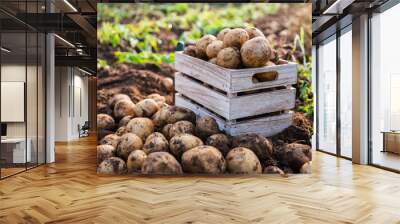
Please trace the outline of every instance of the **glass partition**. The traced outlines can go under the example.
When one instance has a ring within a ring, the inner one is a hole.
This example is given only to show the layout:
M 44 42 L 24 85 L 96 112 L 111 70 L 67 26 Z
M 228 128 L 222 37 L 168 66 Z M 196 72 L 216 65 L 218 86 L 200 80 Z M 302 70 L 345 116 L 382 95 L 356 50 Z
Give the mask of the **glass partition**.
M 400 20 L 400 5 L 397 5 L 382 13 L 374 15 L 371 19 L 371 32 L 372 36 L 371 51 L 371 96 L 370 101 L 371 131 L 371 162 L 376 165 L 400 171 L 400 101 L 398 96 L 400 95 L 400 66 L 398 60 L 398 53 L 400 49 L 398 42 L 400 38 L 400 33 L 393 27 L 397 27 Z
M 319 46 L 318 51 L 318 93 L 318 125 L 318 149 L 327 152 L 336 154 L 336 134 L 337 130 L 336 123 L 336 93 L 337 95 L 336 86 L 336 36 L 333 36 Z
M 352 34 L 351 25 L 342 31 L 340 38 L 340 103 L 340 155 L 349 158 L 353 157 L 352 156 Z
M 44 34 L 32 27 L 22 22 L 11 14 L 0 11 L 0 45 L 1 49 L 0 66 L 0 88 L 1 92 L 0 103 L 1 136 L 0 153 L 0 179 L 12 175 L 27 170 L 45 162 L 45 71 L 44 67 L 46 58 L 45 47 L 46 42 Z M 17 16 L 25 16 L 24 12 L 33 13 L 37 13 L 44 9 L 40 7 L 40 1 L 32 1 L 27 4 L 27 1 L 1 1 L 0 8 L 14 9 Z

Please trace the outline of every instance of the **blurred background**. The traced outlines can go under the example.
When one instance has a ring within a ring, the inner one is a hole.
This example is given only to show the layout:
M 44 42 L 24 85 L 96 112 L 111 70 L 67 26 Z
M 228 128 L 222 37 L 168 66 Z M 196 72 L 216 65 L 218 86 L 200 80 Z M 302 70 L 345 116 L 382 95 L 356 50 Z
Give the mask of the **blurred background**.
M 107 99 L 118 93 L 126 93 L 135 101 L 139 101 L 149 94 L 156 93 L 167 97 L 167 103 L 172 103 L 172 91 L 164 86 L 163 82 L 165 78 L 174 78 L 174 52 L 178 41 L 194 42 L 205 34 L 216 34 L 225 27 L 233 27 L 254 26 L 261 30 L 274 46 L 281 58 L 299 63 L 299 80 L 296 86 L 297 92 L 296 111 L 300 112 L 301 119 L 307 117 L 311 123 L 313 114 L 313 95 L 311 85 L 311 3 L 287 4 L 272 3 L 230 4 L 223 3 L 213 4 L 133 4 L 110 3 L 106 4 L 98 4 L 97 28 L 98 48 L 98 86 L 97 103 L 98 113 L 112 113 L 107 104 Z

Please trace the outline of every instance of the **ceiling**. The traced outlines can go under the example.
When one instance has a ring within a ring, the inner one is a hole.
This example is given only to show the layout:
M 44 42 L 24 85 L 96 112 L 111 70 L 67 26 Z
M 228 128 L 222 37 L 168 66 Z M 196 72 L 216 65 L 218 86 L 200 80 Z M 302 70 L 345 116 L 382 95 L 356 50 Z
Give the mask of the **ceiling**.
M 96 38 L 97 15 L 96 8 L 97 0 L 0 0 L 0 24 L 2 32 L 2 45 L 13 50 L 7 55 L 11 58 L 23 58 L 27 54 L 29 59 L 31 55 L 36 55 L 37 45 L 29 43 L 33 37 L 29 32 L 39 33 L 48 32 L 57 34 L 55 42 L 56 65 L 72 65 L 81 67 L 95 73 L 96 69 L 96 47 L 97 43 Z M 25 43 L 25 35 L 29 45 Z M 26 32 L 27 35 L 20 34 Z M 25 51 L 25 46 L 27 46 L 26 50 L 28 54 Z

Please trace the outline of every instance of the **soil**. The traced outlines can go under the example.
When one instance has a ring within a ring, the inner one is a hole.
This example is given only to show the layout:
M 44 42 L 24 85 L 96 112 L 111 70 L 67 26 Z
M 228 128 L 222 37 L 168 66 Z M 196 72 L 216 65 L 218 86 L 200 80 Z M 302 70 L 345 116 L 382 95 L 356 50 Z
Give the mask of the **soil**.
M 303 5 L 298 7 L 294 6 L 281 8 L 277 13 L 260 18 L 254 21 L 255 26 L 261 30 L 271 43 L 275 43 L 275 48 L 278 52 L 279 57 L 288 60 L 294 61 L 296 60 L 302 62 L 304 55 L 297 45 L 293 52 L 296 35 L 300 33 L 301 28 L 303 26 L 305 50 L 307 56 L 311 56 L 311 40 L 312 36 L 311 25 L 311 7 L 307 4 Z
M 149 94 L 156 93 L 166 97 L 167 103 L 172 104 L 173 98 L 173 92 L 169 92 L 163 84 L 163 80 L 167 78 L 173 78 L 175 72 L 174 68 L 168 65 L 161 65 L 161 67 L 157 67 L 156 65 L 148 64 L 140 65 L 121 64 L 111 67 L 98 70 L 97 93 L 97 107 L 98 113 L 102 113 L 111 114 L 112 112 L 107 103 L 112 96 L 119 93 L 127 94 L 135 103 L 143 99 Z

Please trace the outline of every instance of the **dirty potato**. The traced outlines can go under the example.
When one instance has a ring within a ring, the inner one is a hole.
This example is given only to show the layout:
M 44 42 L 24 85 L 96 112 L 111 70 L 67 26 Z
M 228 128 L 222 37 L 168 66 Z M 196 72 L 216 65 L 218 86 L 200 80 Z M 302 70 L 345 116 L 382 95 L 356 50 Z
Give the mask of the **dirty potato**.
M 209 35 L 204 35 L 201 39 L 197 41 L 196 46 L 196 56 L 200 58 L 207 58 L 206 50 L 208 45 L 215 40 L 216 40 L 216 37 L 212 35 L 208 34 Z
M 128 100 L 121 100 L 117 102 L 114 107 L 114 117 L 118 119 L 120 119 L 126 116 L 134 116 L 135 114 L 135 105 L 132 101 Z
M 169 145 L 171 153 L 179 160 L 180 160 L 183 153 L 195 147 L 203 145 L 203 143 L 201 139 L 193 135 L 189 134 L 179 134 L 170 139 Z
M 107 114 L 97 114 L 97 128 L 107 130 L 113 130 L 115 126 L 115 123 L 114 118 Z
M 109 99 L 108 103 L 111 108 L 114 108 L 115 105 L 118 101 L 125 100 L 131 101 L 130 97 L 128 95 L 124 94 L 115 94 L 114 96 Z
M 165 97 L 160 95 L 156 93 L 154 93 L 147 96 L 148 99 L 153 99 L 157 104 L 159 108 L 163 107 L 164 106 L 166 102 L 166 98 Z
M 236 28 L 230 30 L 224 35 L 223 44 L 224 47 L 235 47 L 239 49 L 240 49 L 243 44 L 247 41 L 249 40 L 249 36 L 245 29 L 240 28 Z
M 272 153 L 273 146 L 271 141 L 263 136 L 258 134 L 248 134 L 246 135 L 242 135 L 234 137 L 232 141 L 232 147 L 236 148 L 237 147 L 244 147 L 249 149 L 253 151 L 262 162 L 272 158 Z
M 147 155 L 144 151 L 140 150 L 133 150 L 129 155 L 127 159 L 127 165 L 128 173 L 140 172 L 138 171 L 140 171 L 144 161 L 147 157 Z
M 119 127 L 126 126 L 128 123 L 134 116 L 130 115 L 126 116 L 124 116 L 119 122 Z
M 220 134 L 214 134 L 207 138 L 206 143 L 206 145 L 209 145 L 214 147 L 218 149 L 222 153 L 224 157 L 227 155 L 231 148 L 231 142 L 230 138 L 226 135 L 222 133 L 218 133 Z
M 219 51 L 218 55 L 217 56 L 216 64 L 222 67 L 231 69 L 235 69 L 239 67 L 241 63 L 240 53 L 236 48 L 228 47 Z
M 146 117 L 150 117 L 159 110 L 159 107 L 156 101 L 152 99 L 146 99 L 139 101 L 136 105 L 136 107 L 140 108 L 140 109 L 142 112 L 142 116 Z
M 218 56 L 219 51 L 223 49 L 223 42 L 219 40 L 215 40 L 209 44 L 206 49 L 206 53 L 209 59 L 210 58 L 214 58 Z
M 116 132 L 115 133 L 116 135 L 121 136 L 127 133 L 128 132 L 126 126 L 121 126 L 123 127 L 118 128 Z
M 104 138 L 100 140 L 100 144 L 103 145 L 111 145 L 116 148 L 117 148 L 118 143 L 119 143 L 120 138 L 121 137 L 115 134 L 109 134 L 104 137 Z
M 242 147 L 238 147 L 229 151 L 229 152 L 226 157 L 227 169 L 230 173 L 235 174 L 258 174 L 262 173 L 262 167 L 260 162 L 254 152 L 249 149 Z
M 98 145 L 97 148 L 97 164 L 99 164 L 104 160 L 111 157 L 114 157 L 116 153 L 116 150 L 114 146 L 110 145 Z
M 104 160 L 98 165 L 97 172 L 100 174 L 125 174 L 127 170 L 127 167 L 125 162 L 121 158 L 115 157 L 111 157 Z
M 164 137 L 164 135 L 158 132 L 155 132 L 153 133 L 147 137 L 145 143 L 143 147 L 143 151 L 147 154 L 149 154 L 155 152 L 160 152 L 165 151 L 163 152 L 168 152 L 169 146 L 168 140 Z
M 227 35 L 225 34 L 231 30 L 230 28 L 225 28 L 223 29 L 218 33 L 217 38 L 218 40 L 222 41 L 224 40 L 224 36 Z
M 195 123 L 196 119 L 196 114 L 192 111 L 186 108 L 177 106 L 164 106 L 158 111 L 154 114 L 152 118 L 155 126 L 160 129 L 162 129 L 165 125 L 170 124 L 172 124 L 182 120 L 185 120 L 190 122 Z
M 194 125 L 191 122 L 183 120 L 175 123 L 171 126 L 168 133 L 168 137 L 171 138 L 177 135 L 185 133 L 190 134 L 194 134 L 195 130 L 195 129 Z
M 259 36 L 252 39 L 243 44 L 242 49 L 241 47 L 240 53 L 243 65 L 247 67 L 258 67 L 265 66 L 266 64 L 270 59 L 272 55 L 272 50 L 270 45 L 267 39 L 263 37 Z
M 166 175 L 170 175 L 183 174 L 181 166 L 176 159 L 172 155 L 167 152 L 155 152 L 148 155 L 147 156 L 147 157 L 144 161 L 141 169 L 143 174 L 149 174 Z
M 214 134 L 220 133 L 219 127 L 218 124 L 214 118 L 210 116 L 204 116 L 196 120 L 196 135 L 200 137 L 201 139 L 205 141 L 208 137 Z
M 224 158 L 218 149 L 211 146 L 198 146 L 187 151 L 182 154 L 182 166 L 184 171 L 189 173 L 208 174 L 223 174 L 226 168 L 226 163 Z
M 139 117 L 138 118 L 134 118 L 127 124 L 127 128 L 128 132 L 135 134 L 141 138 L 143 140 L 145 140 L 150 134 L 154 132 L 154 126 L 153 122 L 149 118 Z
M 116 150 L 117 155 L 125 160 L 126 160 L 130 153 L 135 150 L 141 150 L 143 146 L 143 142 L 142 139 L 135 134 L 129 133 L 125 133 L 127 134 L 122 135 L 120 139 L 119 143 L 117 147 L 117 152 Z
M 260 37 L 265 37 L 263 33 L 258 29 L 254 27 L 249 27 L 245 28 L 245 29 L 249 36 L 249 40 L 255 37 L 262 36 Z

